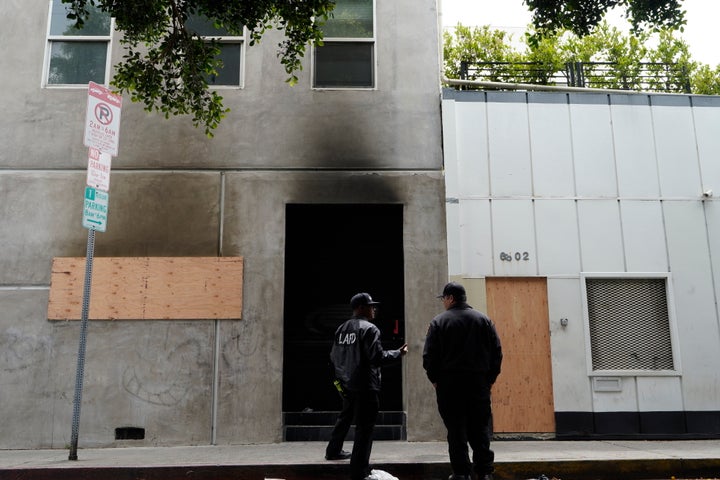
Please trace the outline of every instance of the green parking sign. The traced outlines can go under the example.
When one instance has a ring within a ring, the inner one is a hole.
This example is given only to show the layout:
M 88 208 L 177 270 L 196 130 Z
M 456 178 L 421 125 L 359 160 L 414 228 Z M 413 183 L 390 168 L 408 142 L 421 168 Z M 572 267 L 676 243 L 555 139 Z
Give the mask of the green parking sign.
M 106 232 L 109 193 L 92 187 L 86 186 L 85 191 L 83 213 L 83 227 L 102 232 Z

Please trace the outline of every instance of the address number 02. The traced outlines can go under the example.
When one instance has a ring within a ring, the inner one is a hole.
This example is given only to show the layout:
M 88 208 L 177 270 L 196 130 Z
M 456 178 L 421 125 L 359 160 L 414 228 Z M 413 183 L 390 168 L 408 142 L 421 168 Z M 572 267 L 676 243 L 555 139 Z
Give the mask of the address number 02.
M 501 252 L 499 256 L 500 260 L 509 262 L 516 261 L 530 261 L 530 256 L 528 252 Z

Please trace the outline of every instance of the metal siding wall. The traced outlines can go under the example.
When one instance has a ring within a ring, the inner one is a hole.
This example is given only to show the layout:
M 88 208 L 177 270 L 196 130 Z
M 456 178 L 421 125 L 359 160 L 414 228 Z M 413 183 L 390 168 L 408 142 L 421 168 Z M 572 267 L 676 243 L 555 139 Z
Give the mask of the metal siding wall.
M 442 104 L 443 112 L 443 135 L 446 207 L 446 223 L 448 254 L 448 263 L 449 275 L 457 275 L 462 273 L 461 243 L 460 230 L 460 203 L 450 199 L 457 199 L 459 195 L 459 177 L 458 172 L 459 164 L 458 160 L 459 138 L 456 117 L 457 113 L 456 106 L 462 109 L 462 105 L 453 101 L 443 100 Z M 459 122 L 462 124 L 467 122 Z
M 570 110 L 576 182 L 577 195 L 581 197 L 613 197 L 617 195 L 616 176 L 613 154 L 610 112 L 607 96 L 603 95 L 584 95 L 570 94 Z
M 549 278 L 547 283 L 548 291 L 548 307 L 550 323 L 554 400 L 556 412 L 592 411 L 592 396 L 589 379 L 587 374 L 585 334 L 581 296 L 580 280 L 576 278 Z M 567 326 L 563 327 L 559 321 L 563 318 L 568 319 Z
M 661 97 L 651 96 L 658 166 L 662 197 L 692 197 L 697 198 L 701 193 L 701 186 L 696 145 L 693 128 L 693 120 L 687 97 Z
M 535 200 L 536 239 L 537 245 L 537 259 L 539 272 L 544 275 L 576 275 L 580 270 L 580 250 L 578 240 L 579 236 L 577 220 L 576 205 L 575 200 Z
M 528 196 L 532 194 L 532 188 L 527 103 L 518 101 L 524 98 L 525 94 L 511 93 L 488 93 L 488 134 L 490 173 L 490 190 L 493 196 Z
M 463 269 L 463 273 L 471 277 L 481 277 L 493 274 L 492 259 L 492 246 L 490 204 L 489 200 L 466 200 L 461 203 L 460 210 L 461 254 Z
M 703 184 L 703 191 L 714 189 L 716 195 L 720 196 L 720 150 L 720 136 L 718 132 L 720 124 L 720 97 L 703 97 L 693 99 L 693 113 L 696 139 Z
M 484 102 L 461 102 L 456 105 L 457 150 L 458 159 L 460 159 L 458 167 L 458 187 L 461 195 L 475 195 L 488 196 L 490 191 L 488 172 L 488 156 L 486 111 L 487 107 Z
M 670 268 L 673 272 L 674 298 L 678 321 L 679 339 L 679 351 L 682 369 L 684 373 L 682 380 L 686 410 L 717 410 L 720 397 L 720 350 L 718 346 L 720 335 L 715 307 L 711 266 L 709 260 L 708 238 L 706 232 L 702 205 L 698 202 L 668 201 L 663 203 L 670 262 Z
M 448 246 L 448 275 L 461 275 L 463 272 L 462 241 L 460 223 L 460 207 L 459 203 L 446 203 L 447 244 Z
M 589 272 L 620 272 L 625 271 L 621 227 L 617 200 L 578 200 L 578 212 L 581 256 L 582 260 L 582 271 Z
M 704 202 L 704 208 L 705 218 L 708 231 L 708 242 L 711 258 L 711 270 L 713 274 L 713 282 L 715 298 L 716 315 L 716 319 L 718 323 L 718 342 L 720 345 L 720 305 L 717 304 L 720 297 L 720 203 L 715 202 Z M 720 398 L 720 385 L 718 385 L 718 398 Z
M 628 272 L 668 272 L 667 254 L 662 213 L 662 207 L 660 201 L 641 201 L 627 200 L 620 203 L 625 255 L 625 260 Z
M 600 391 L 592 390 L 593 412 L 638 412 L 637 395 L 638 395 L 636 381 L 635 377 L 621 377 L 621 391 L 617 392 Z
M 659 194 L 659 184 L 652 126 L 652 116 L 647 96 L 630 96 L 612 95 L 611 100 L 611 109 L 615 155 L 617 170 L 618 192 L 621 197 L 657 198 Z
M 720 98 L 691 97 L 696 108 L 690 110 L 690 97 L 628 96 L 608 95 L 477 93 L 477 101 L 458 102 L 455 107 L 458 135 L 459 208 L 449 204 L 450 215 L 459 210 L 461 257 L 459 269 L 467 277 L 518 275 L 547 275 L 555 406 L 557 412 L 686 411 L 717 410 L 720 399 L 720 324 L 716 303 L 720 292 L 720 262 L 720 172 L 720 137 L 716 131 L 720 120 Z M 683 377 L 621 377 L 622 392 L 595 392 L 588 376 L 580 272 L 665 272 L 672 271 L 671 313 L 677 320 L 677 365 Z M 499 252 L 532 251 L 535 246 L 537 257 L 522 263 L 500 261 Z M 701 192 L 714 187 L 716 196 L 701 202 Z M 532 191 L 528 190 L 528 173 L 532 174 Z M 568 318 L 567 327 L 560 326 L 560 318 Z
M 639 411 L 643 412 L 648 411 L 657 411 L 676 412 L 684 410 L 681 381 L 680 377 L 637 377 L 638 403 Z
M 534 195 L 539 197 L 568 196 L 575 196 L 575 183 L 569 112 L 566 94 L 541 95 L 534 93 L 528 93 L 529 103 L 528 107 Z
M 533 204 L 531 200 L 493 200 L 491 204 L 493 225 L 492 232 L 493 247 L 492 255 L 496 276 L 537 276 L 537 257 L 534 238 L 534 227 Z

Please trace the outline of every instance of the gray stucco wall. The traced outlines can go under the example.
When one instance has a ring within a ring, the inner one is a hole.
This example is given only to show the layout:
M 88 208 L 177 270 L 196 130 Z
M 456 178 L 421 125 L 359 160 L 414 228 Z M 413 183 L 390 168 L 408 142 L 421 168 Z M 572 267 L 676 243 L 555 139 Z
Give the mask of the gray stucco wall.
M 97 234 L 95 256 L 244 256 L 243 320 L 215 321 L 140 321 L 90 322 L 80 433 L 80 446 L 199 444 L 281 442 L 283 326 L 284 205 L 291 203 L 398 203 L 404 206 L 406 336 L 412 349 L 404 364 L 403 392 L 410 440 L 441 439 L 432 391 L 423 374 L 420 357 L 426 324 L 438 306 L 432 297 L 447 277 L 441 139 L 436 0 L 377 2 L 377 89 L 372 91 L 312 91 L 307 61 L 297 86 L 289 87 L 276 57 L 277 36 L 247 49 L 244 89 L 221 91 L 231 112 L 210 140 L 186 118 L 163 119 L 124 99 L 118 157 L 113 159 L 107 232 Z M 87 232 L 81 225 L 87 151 L 82 142 L 87 89 L 40 88 L 49 2 L 12 2 L 0 24 L 2 86 L 0 100 L 5 114 L 0 117 L 0 369 L 0 448 L 61 448 L 69 443 L 79 322 L 50 322 L 46 319 L 52 257 L 85 256 Z M 138 426 L 146 428 L 146 440 L 122 443 L 114 440 L 115 427 Z M 115 35 L 112 58 L 122 56 Z

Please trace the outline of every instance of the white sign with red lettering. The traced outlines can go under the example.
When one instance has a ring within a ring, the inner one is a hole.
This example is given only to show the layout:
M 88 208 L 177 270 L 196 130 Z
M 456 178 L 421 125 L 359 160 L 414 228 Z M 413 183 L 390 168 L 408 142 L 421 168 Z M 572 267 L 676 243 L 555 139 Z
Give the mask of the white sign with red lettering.
M 104 153 L 114 156 L 118 155 L 119 133 L 122 97 L 113 93 L 104 86 L 89 81 L 84 144 L 88 147 L 94 148 Z
M 109 190 L 110 173 L 112 156 L 108 154 L 91 147 L 89 150 L 87 174 L 87 180 L 86 184 L 91 187 L 108 192 Z

